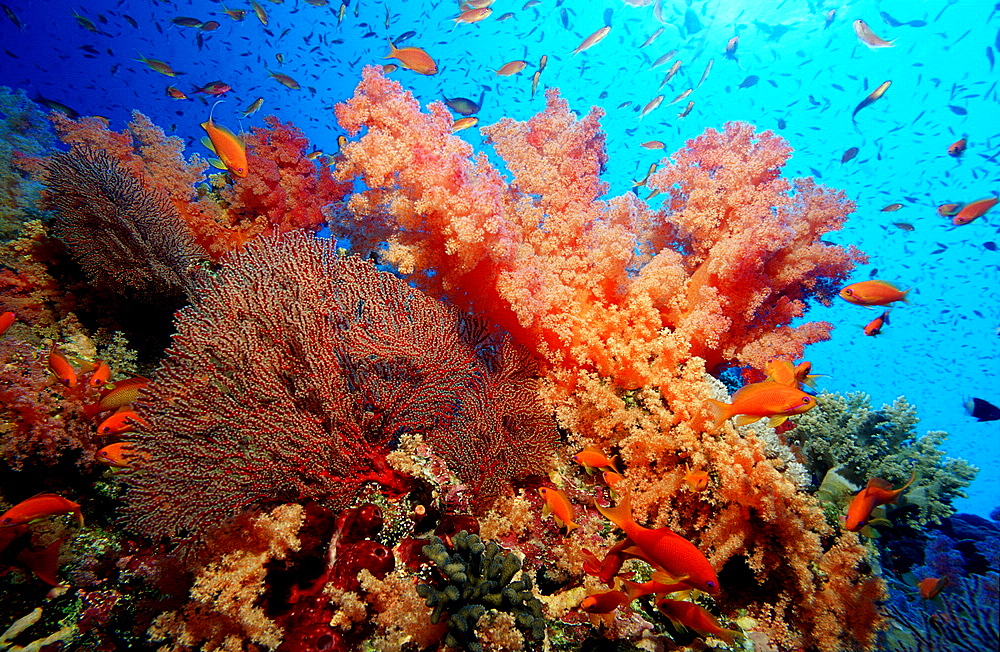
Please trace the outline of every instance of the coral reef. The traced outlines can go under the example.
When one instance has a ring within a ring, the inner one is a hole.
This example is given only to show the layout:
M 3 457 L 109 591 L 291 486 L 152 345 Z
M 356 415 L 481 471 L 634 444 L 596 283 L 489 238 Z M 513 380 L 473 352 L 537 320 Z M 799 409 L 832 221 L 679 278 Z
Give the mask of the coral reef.
M 56 213 L 58 220 L 55 235 L 65 243 L 92 283 L 130 298 L 138 298 L 148 303 L 170 303 L 182 298 L 190 278 L 204 256 L 176 212 L 163 196 L 146 188 L 142 180 L 124 171 L 123 167 L 103 151 L 78 148 L 72 152 L 53 155 L 45 164 L 44 182 L 46 187 L 44 206 Z
M 439 578 L 444 585 L 422 584 L 417 587 L 417 592 L 434 610 L 431 616 L 431 623 L 437 623 L 444 614 L 448 614 L 448 633 L 444 641 L 446 645 L 474 652 L 483 652 L 477 631 L 481 619 L 490 611 L 509 612 L 513 617 L 513 622 L 507 622 L 507 630 L 513 629 L 515 624 L 525 637 L 512 636 L 516 643 L 499 649 L 515 650 L 538 644 L 545 638 L 545 622 L 540 601 L 533 596 L 531 578 L 523 572 L 518 580 L 513 579 L 521 569 L 521 561 L 517 556 L 504 550 L 493 541 L 485 543 L 477 535 L 462 531 L 453 538 L 450 552 L 441 539 L 434 537 L 423 549 L 424 554 L 436 564 Z M 495 635 L 500 621 L 493 618 L 491 629 Z
M 5 240 L 15 236 L 26 221 L 40 218 L 43 214 L 38 203 L 40 187 L 31 181 L 26 170 L 20 169 L 18 164 L 23 158 L 39 156 L 50 151 L 56 140 L 48 125 L 45 115 L 28 97 L 24 90 L 14 90 L 0 85 L 0 239 Z
M 121 476 L 129 488 L 125 513 L 133 528 L 149 536 L 198 539 L 212 526 L 246 509 L 317 498 L 333 509 L 343 508 L 367 483 L 376 483 L 393 496 L 407 493 L 411 481 L 389 467 L 385 458 L 403 433 L 421 433 L 468 487 L 467 494 L 483 505 L 509 488 L 512 478 L 545 469 L 556 442 L 555 428 L 538 399 L 531 368 L 509 343 L 488 336 L 480 327 L 365 261 L 337 256 L 332 242 L 293 232 L 278 239 L 254 243 L 228 260 L 217 279 L 205 279 L 194 292 L 194 304 L 179 313 L 172 347 L 137 408 L 152 426 L 132 437 L 139 449 L 148 452 L 151 462 Z
M 905 520 L 915 525 L 935 523 L 954 512 L 951 503 L 955 498 L 967 496 L 962 490 L 969 485 L 978 470 L 962 459 L 946 458 L 940 447 L 948 433 L 935 431 L 918 436 L 916 432 L 917 417 L 916 408 L 901 397 L 877 410 L 872 409 L 868 396 L 862 393 L 838 394 L 822 393 L 818 396 L 816 408 L 800 416 L 794 428 L 785 433 L 786 440 L 797 447 L 817 483 L 831 469 L 861 487 L 872 477 L 879 477 L 902 486 L 913 472 L 917 478 L 900 500 L 901 506 L 910 503 L 915 509 L 900 510 Z

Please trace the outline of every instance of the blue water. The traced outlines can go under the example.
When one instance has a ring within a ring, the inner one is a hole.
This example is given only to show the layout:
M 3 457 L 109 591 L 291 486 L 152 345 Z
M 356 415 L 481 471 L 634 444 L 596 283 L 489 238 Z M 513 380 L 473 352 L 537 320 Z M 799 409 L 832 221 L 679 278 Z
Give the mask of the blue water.
M 622 194 L 662 153 L 637 146 L 652 139 L 665 141 L 667 154 L 706 128 L 741 119 L 782 133 L 796 150 L 785 174 L 817 177 L 820 182 L 846 191 L 859 207 L 844 230 L 827 239 L 860 247 L 871 256 L 871 264 L 856 271 L 855 281 L 873 276 L 913 288 L 910 304 L 896 308 L 882 336 L 865 338 L 860 328 L 874 317 L 873 311 L 842 303 L 813 309 L 808 316 L 837 324 L 831 341 L 813 346 L 807 354 L 827 391 L 866 391 L 876 407 L 903 394 L 919 408 L 922 430 L 948 430 L 947 452 L 977 464 L 982 471 L 957 509 L 987 515 L 1000 499 L 1000 422 L 977 423 L 964 412 L 963 401 L 973 395 L 1000 404 L 996 365 L 1000 310 L 995 299 L 1000 254 L 986 245 L 996 240 L 1000 209 L 960 229 L 935 213 L 937 204 L 977 200 L 1000 191 L 1000 106 L 995 88 L 1000 75 L 988 55 L 1000 58 L 1000 10 L 984 0 L 818 2 L 664 1 L 664 32 L 648 48 L 638 48 L 660 25 L 651 7 L 635 8 L 615 0 L 546 0 L 525 11 L 523 0 L 496 0 L 493 17 L 475 25 L 454 25 L 457 2 L 353 0 L 339 22 L 340 1 L 319 8 L 298 0 L 260 3 L 269 15 L 266 28 L 245 3 L 233 0 L 227 7 L 248 10 L 241 23 L 227 17 L 218 2 L 89 2 L 6 0 L 24 29 L 0 15 L 0 85 L 29 89 L 86 114 L 106 116 L 118 130 L 133 110 L 140 110 L 196 151 L 210 105 L 204 100 L 174 100 L 165 95 L 167 85 L 189 93 L 192 87 L 220 79 L 234 88 L 216 110 L 216 121 L 235 127 L 237 112 L 263 96 L 264 109 L 241 124 L 246 130 L 271 113 L 298 125 L 320 150 L 335 151 L 338 132 L 331 107 L 351 95 L 364 65 L 383 62 L 388 38 L 415 31 L 406 44 L 424 48 L 438 61 L 440 73 L 430 78 L 404 70 L 392 74 L 425 103 L 445 95 L 477 99 L 486 87 L 481 125 L 506 116 L 524 120 L 545 107 L 542 92 L 531 98 L 530 77 L 541 54 L 550 56 L 542 85 L 557 86 L 579 113 L 596 104 L 606 109 L 611 194 Z M 872 50 L 859 43 L 851 25 L 859 17 L 895 47 Z M 656 90 L 670 63 L 649 71 L 653 59 L 676 48 L 682 69 L 662 91 Z M 605 41 L 574 57 L 568 53 L 603 24 L 609 9 L 612 29 Z M 893 83 L 882 99 L 859 112 L 855 129 L 850 114 L 864 97 L 886 79 Z M 167 62 L 184 75 L 168 78 L 136 61 L 137 53 Z M 209 33 L 171 23 L 176 16 L 219 21 L 221 27 Z M 533 65 L 514 77 L 497 77 L 492 70 L 513 59 L 526 59 Z M 665 102 L 697 83 L 710 59 L 715 61 L 708 79 L 683 101 L 668 107 Z M 637 110 L 661 91 L 667 99 L 640 122 Z M 966 135 L 970 147 L 960 160 L 947 155 L 947 146 Z M 268 69 L 291 76 L 303 87 L 292 91 L 268 76 Z M 738 63 L 723 56 L 726 42 L 739 35 Z M 73 16 L 74 10 L 94 21 L 99 33 L 84 30 Z M 850 147 L 859 147 L 857 158 L 841 165 L 841 155 Z M 482 145 L 477 130 L 461 132 L 478 148 Z M 686 119 L 676 118 L 689 99 L 696 103 Z M 893 202 L 905 205 L 894 213 L 879 210 Z M 751 74 L 759 81 L 748 88 L 737 88 Z M 914 231 L 902 231 L 891 222 L 910 222 Z M 826 26 L 827 11 L 836 8 L 836 17 Z M 502 22 L 495 19 L 508 11 L 515 16 Z

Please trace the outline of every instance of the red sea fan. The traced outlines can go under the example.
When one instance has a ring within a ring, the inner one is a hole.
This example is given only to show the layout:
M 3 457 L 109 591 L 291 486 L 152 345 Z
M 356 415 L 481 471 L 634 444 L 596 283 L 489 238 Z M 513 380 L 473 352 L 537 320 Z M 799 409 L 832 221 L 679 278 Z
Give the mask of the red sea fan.
M 440 452 L 466 484 L 479 490 L 480 504 L 498 495 L 504 480 L 543 467 L 557 440 L 554 425 L 537 398 L 529 364 L 510 345 L 485 336 L 477 325 L 362 259 L 336 257 L 333 243 L 294 233 L 258 241 L 226 260 L 218 279 L 204 280 L 192 305 L 179 313 L 175 340 L 139 408 L 152 427 L 132 437 L 151 459 L 123 478 L 129 488 L 128 518 L 137 530 L 152 536 L 201 538 L 209 528 L 245 510 L 281 503 L 319 500 L 334 509 L 343 509 L 365 484 L 375 482 L 391 492 L 408 490 L 407 480 L 388 467 L 384 458 L 403 434 L 418 433 Z

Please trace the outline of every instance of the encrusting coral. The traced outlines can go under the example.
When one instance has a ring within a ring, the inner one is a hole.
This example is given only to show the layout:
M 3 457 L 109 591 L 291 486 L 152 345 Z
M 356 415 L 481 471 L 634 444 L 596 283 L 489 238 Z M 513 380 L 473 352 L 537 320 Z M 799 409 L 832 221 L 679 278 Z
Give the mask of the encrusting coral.
M 818 395 L 816 408 L 800 416 L 794 428 L 785 433 L 786 440 L 797 447 L 817 483 L 832 469 L 851 482 L 863 487 L 874 476 L 899 485 L 907 482 L 913 472 L 917 477 L 900 500 L 900 504 L 910 504 L 917 509 L 902 510 L 905 520 L 916 526 L 938 522 L 955 511 L 950 504 L 957 498 L 967 496 L 963 491 L 975 477 L 977 469 L 961 459 L 946 458 L 940 446 L 947 436 L 946 432 L 932 431 L 920 436 L 916 434 L 917 417 L 916 408 L 901 397 L 877 410 L 872 409 L 868 396 L 862 393 L 834 394 L 824 392 Z

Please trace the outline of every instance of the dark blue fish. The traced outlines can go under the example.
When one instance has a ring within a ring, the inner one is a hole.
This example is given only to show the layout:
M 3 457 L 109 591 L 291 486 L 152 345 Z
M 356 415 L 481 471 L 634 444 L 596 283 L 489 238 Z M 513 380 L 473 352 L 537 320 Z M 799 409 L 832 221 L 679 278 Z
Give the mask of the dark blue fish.
M 886 11 L 882 11 L 878 13 L 885 23 L 892 27 L 898 27 L 904 24 L 891 17 Z
M 990 65 L 990 72 L 992 72 L 995 63 L 993 50 L 990 46 L 987 46 L 986 51 L 986 55 Z
M 1000 408 L 982 399 L 976 398 L 971 398 L 965 405 L 967 412 L 979 422 L 1000 420 Z
M 748 88 L 753 86 L 757 84 L 759 80 L 759 77 L 755 75 L 750 75 L 743 80 L 739 85 L 738 88 Z
M 684 22 L 686 32 L 689 36 L 702 30 L 703 28 L 702 24 L 693 10 L 689 8 L 686 12 Z
M 853 159 L 857 155 L 859 151 L 859 147 L 851 147 L 842 154 L 841 161 L 841 165 Z
M 965 108 L 953 105 L 949 105 L 948 107 L 951 111 L 957 115 L 961 115 L 962 116 L 967 115 L 967 111 Z

